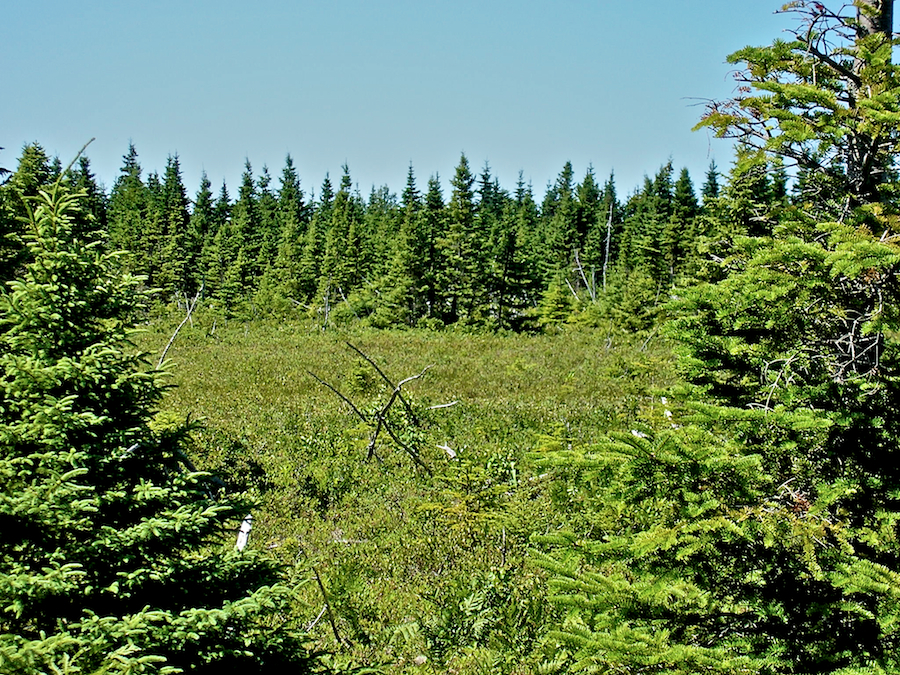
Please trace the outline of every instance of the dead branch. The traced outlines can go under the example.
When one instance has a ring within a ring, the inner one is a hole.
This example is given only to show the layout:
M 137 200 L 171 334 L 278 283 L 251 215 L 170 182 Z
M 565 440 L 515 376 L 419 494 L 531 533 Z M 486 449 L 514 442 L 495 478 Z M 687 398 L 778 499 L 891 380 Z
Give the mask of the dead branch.
M 382 418 L 384 428 L 393 440 L 404 449 L 414 462 L 416 464 L 426 472 L 430 476 L 434 474 L 424 462 L 418 454 L 398 437 L 391 428 L 387 420 Z
M 315 566 L 311 566 L 318 586 L 322 594 L 325 607 L 327 611 L 327 615 L 335 638 L 339 644 L 346 646 L 350 646 L 350 642 L 345 642 L 339 634 L 330 603 L 328 599 L 328 595 L 322 582 L 319 572 Z
M 447 403 L 434 405 L 429 407 L 428 410 L 434 410 L 451 407 L 456 405 L 460 402 L 457 400 Z
M 411 421 L 417 425 L 420 423 L 411 406 L 399 390 L 402 385 L 408 382 L 421 377 L 426 371 L 432 367 L 431 365 L 427 366 L 418 376 L 414 376 L 400 382 L 396 387 L 393 383 L 372 359 L 358 348 L 349 342 L 344 343 L 371 365 L 383 380 L 393 389 L 397 389 L 399 398 L 410 416 Z
M 318 382 L 330 390 L 343 400 L 364 423 L 368 423 L 369 421 L 367 417 L 354 405 L 352 401 L 348 398 L 336 388 L 327 382 L 323 380 L 310 371 L 305 371 Z
M 191 320 L 191 316 L 204 289 L 204 285 L 202 285 L 195 296 L 189 303 L 187 309 L 187 313 L 185 317 L 173 333 L 162 353 L 157 364 L 157 369 L 161 368 L 162 365 L 168 352 L 180 331 L 189 320 Z
M 432 475 L 432 471 L 422 459 L 418 452 L 402 440 L 392 427 L 388 417 L 391 408 L 397 400 L 402 401 L 405 406 L 412 424 L 419 426 L 418 418 L 407 401 L 402 396 L 402 386 L 421 377 L 433 366 L 427 366 L 419 374 L 408 377 L 394 385 L 373 360 L 359 349 L 348 342 L 346 344 L 370 364 L 391 387 L 391 394 L 386 403 L 369 416 L 364 413 L 346 396 L 339 389 L 307 370 L 308 374 L 339 397 L 366 425 L 374 425 L 374 429 L 371 434 L 367 446 L 366 455 L 367 461 L 374 456 L 378 461 L 382 461 L 376 450 L 377 440 L 383 429 L 397 445 L 407 453 L 416 465 L 425 471 L 428 475 Z

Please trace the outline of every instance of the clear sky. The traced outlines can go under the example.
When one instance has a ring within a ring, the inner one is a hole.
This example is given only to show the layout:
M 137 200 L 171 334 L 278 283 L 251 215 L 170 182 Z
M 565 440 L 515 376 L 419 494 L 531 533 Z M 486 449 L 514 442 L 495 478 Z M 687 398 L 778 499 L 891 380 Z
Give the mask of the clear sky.
M 726 55 L 747 44 L 768 44 L 790 25 L 788 17 L 773 14 L 782 0 L 452 0 L 337 0 L 242 0 L 32 0 L 6 4 L 0 23 L 0 147 L 0 165 L 13 168 L 23 145 L 34 140 L 66 163 L 89 137 L 97 137 L 87 152 L 98 178 L 109 188 L 117 175 L 130 140 L 135 144 L 143 170 L 163 171 L 168 155 L 178 153 L 187 190 L 193 195 L 204 168 L 216 188 L 225 179 L 233 198 L 247 157 L 257 174 L 265 163 L 277 186 L 286 153 L 292 154 L 305 191 L 318 190 L 327 171 L 336 182 L 345 162 L 364 196 L 375 183 L 400 193 L 411 161 L 422 189 L 429 175 L 439 173 L 446 183 L 464 151 L 477 172 L 488 162 L 504 188 L 513 189 L 520 169 L 539 197 L 569 159 L 579 180 L 591 163 L 600 182 L 614 169 L 621 198 L 671 157 L 677 169 L 687 165 L 698 189 L 711 158 L 726 171 L 732 158 L 729 143 L 690 129 L 700 119 L 703 99 L 728 97 L 734 91 Z

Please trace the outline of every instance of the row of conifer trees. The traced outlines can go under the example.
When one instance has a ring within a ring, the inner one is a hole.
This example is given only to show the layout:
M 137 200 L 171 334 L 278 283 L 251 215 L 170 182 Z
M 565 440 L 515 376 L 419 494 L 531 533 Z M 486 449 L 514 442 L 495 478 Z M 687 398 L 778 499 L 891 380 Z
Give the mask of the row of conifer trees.
M 98 183 L 85 156 L 64 178 L 87 192 L 93 225 L 100 228 L 110 250 L 129 250 L 131 271 L 143 276 L 161 302 L 184 301 L 199 295 L 233 314 L 285 313 L 310 314 L 324 323 L 361 318 L 375 326 L 468 324 L 517 329 L 566 320 L 585 306 L 632 326 L 641 326 L 666 290 L 696 270 L 700 245 L 724 218 L 751 223 L 755 207 L 785 197 L 784 183 L 761 174 L 755 185 L 736 169 L 739 185 L 720 188 L 718 170 L 711 164 L 698 199 L 687 168 L 676 173 L 670 160 L 624 201 L 618 198 L 613 174 L 601 186 L 590 166 L 580 183 L 568 162 L 539 203 L 521 175 L 513 191 L 503 188 L 487 164 L 477 176 L 463 154 L 451 180 L 448 199 L 436 174 L 420 189 L 412 166 L 400 197 L 385 187 L 373 188 L 364 200 L 345 165 L 336 190 L 327 175 L 317 193 L 305 194 L 296 168 L 289 154 L 276 186 L 266 166 L 257 176 L 247 160 L 235 200 L 224 183 L 216 195 L 205 173 L 195 197 L 188 197 L 177 156 L 170 156 L 163 173 L 144 174 L 134 145 L 130 145 L 109 194 Z M 56 178 L 60 166 L 36 143 L 25 146 L 6 193 L 30 195 Z M 15 233 L 22 207 L 18 200 L 6 197 L 2 228 Z M 21 264 L 24 252 L 7 241 L 5 256 Z

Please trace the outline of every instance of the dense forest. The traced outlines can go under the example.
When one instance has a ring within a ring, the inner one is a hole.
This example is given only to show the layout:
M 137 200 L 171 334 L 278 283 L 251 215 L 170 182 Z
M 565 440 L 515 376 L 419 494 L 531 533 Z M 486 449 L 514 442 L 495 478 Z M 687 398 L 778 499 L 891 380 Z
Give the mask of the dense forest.
M 667 162 L 626 198 L 589 168 L 580 180 L 568 163 L 540 199 L 521 178 L 512 190 L 461 156 L 446 196 L 436 174 L 422 187 L 412 166 L 400 197 L 385 186 L 362 198 L 346 165 L 338 183 L 305 192 L 290 155 L 278 181 L 247 163 L 235 196 L 204 179 L 192 200 L 184 187 L 177 156 L 146 176 L 132 145 L 109 192 L 99 185 L 84 154 L 67 166 L 30 143 L 0 187 L 0 668 L 3 674 L 387 672 L 432 673 L 888 674 L 900 672 L 900 311 L 900 80 L 891 0 L 859 0 L 836 9 L 801 0 L 784 6 L 797 22 L 783 40 L 734 52 L 735 99 L 710 102 L 698 126 L 735 141 L 735 158 L 724 175 L 712 164 L 697 192 L 689 173 Z
M 486 165 L 477 177 L 463 154 L 450 182 L 452 192 L 446 199 L 438 175 L 432 175 L 421 192 L 412 166 L 400 198 L 386 186 L 372 190 L 365 200 L 355 188 L 346 165 L 336 191 L 328 175 L 315 198 L 304 193 L 292 157 L 288 156 L 276 187 L 266 166 L 256 177 L 248 160 L 234 201 L 224 183 L 216 194 L 205 174 L 193 200 L 186 195 L 177 156 L 170 157 L 162 176 L 154 172 L 144 176 L 133 144 L 108 195 L 98 184 L 86 156 L 62 178 L 66 184 L 87 191 L 92 220 L 109 248 L 132 252 L 133 267 L 161 303 L 184 302 L 199 295 L 232 316 L 284 315 L 316 317 L 323 326 L 361 320 L 376 327 L 465 325 L 490 329 L 525 329 L 565 320 L 575 309 L 597 304 L 636 325 L 647 320 L 647 296 L 658 301 L 695 269 L 700 242 L 719 233 L 710 231 L 719 196 L 719 173 L 712 164 L 702 188 L 703 209 L 686 168 L 676 174 L 670 161 L 624 202 L 618 199 L 612 174 L 601 187 L 591 167 L 579 182 L 569 162 L 539 202 L 521 178 L 512 192 L 502 187 Z M 8 185 L 26 196 L 56 179 L 61 168 L 37 143 L 26 146 Z M 741 167 L 728 185 L 746 191 L 746 216 L 786 199 L 786 175 L 741 176 Z

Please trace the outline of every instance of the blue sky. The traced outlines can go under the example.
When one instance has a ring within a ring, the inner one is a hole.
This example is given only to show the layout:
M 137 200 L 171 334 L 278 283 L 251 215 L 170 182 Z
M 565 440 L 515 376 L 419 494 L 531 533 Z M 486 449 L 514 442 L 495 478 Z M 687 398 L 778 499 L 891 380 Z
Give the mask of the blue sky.
M 130 139 L 145 170 L 163 171 L 168 155 L 178 153 L 186 186 L 193 195 L 204 168 L 215 186 L 226 180 L 233 197 L 247 157 L 257 174 L 265 163 L 276 183 L 288 151 L 293 156 L 305 190 L 318 189 L 327 171 L 336 180 L 345 161 L 364 196 L 373 184 L 401 191 L 411 161 L 422 189 L 429 175 L 439 173 L 446 183 L 463 152 L 479 172 L 486 160 L 504 187 L 513 189 L 520 169 L 540 197 L 568 159 L 580 180 L 590 162 L 601 181 L 613 170 L 622 197 L 671 157 L 677 168 L 687 165 L 698 189 L 711 158 L 726 170 L 732 157 L 728 143 L 691 130 L 702 112 L 702 99 L 728 97 L 734 90 L 725 56 L 746 44 L 768 44 L 790 24 L 787 17 L 773 13 L 782 3 L 763 0 L 566 0 L 531 2 L 455 0 L 451 2 L 352 0 L 326 1 L 132 0 L 31 0 L 6 6 L 0 24 L 2 105 L 0 109 L 0 165 L 13 167 L 24 143 L 37 141 L 66 162 L 90 137 L 97 137 L 87 152 L 98 178 L 109 187 L 117 175 Z

